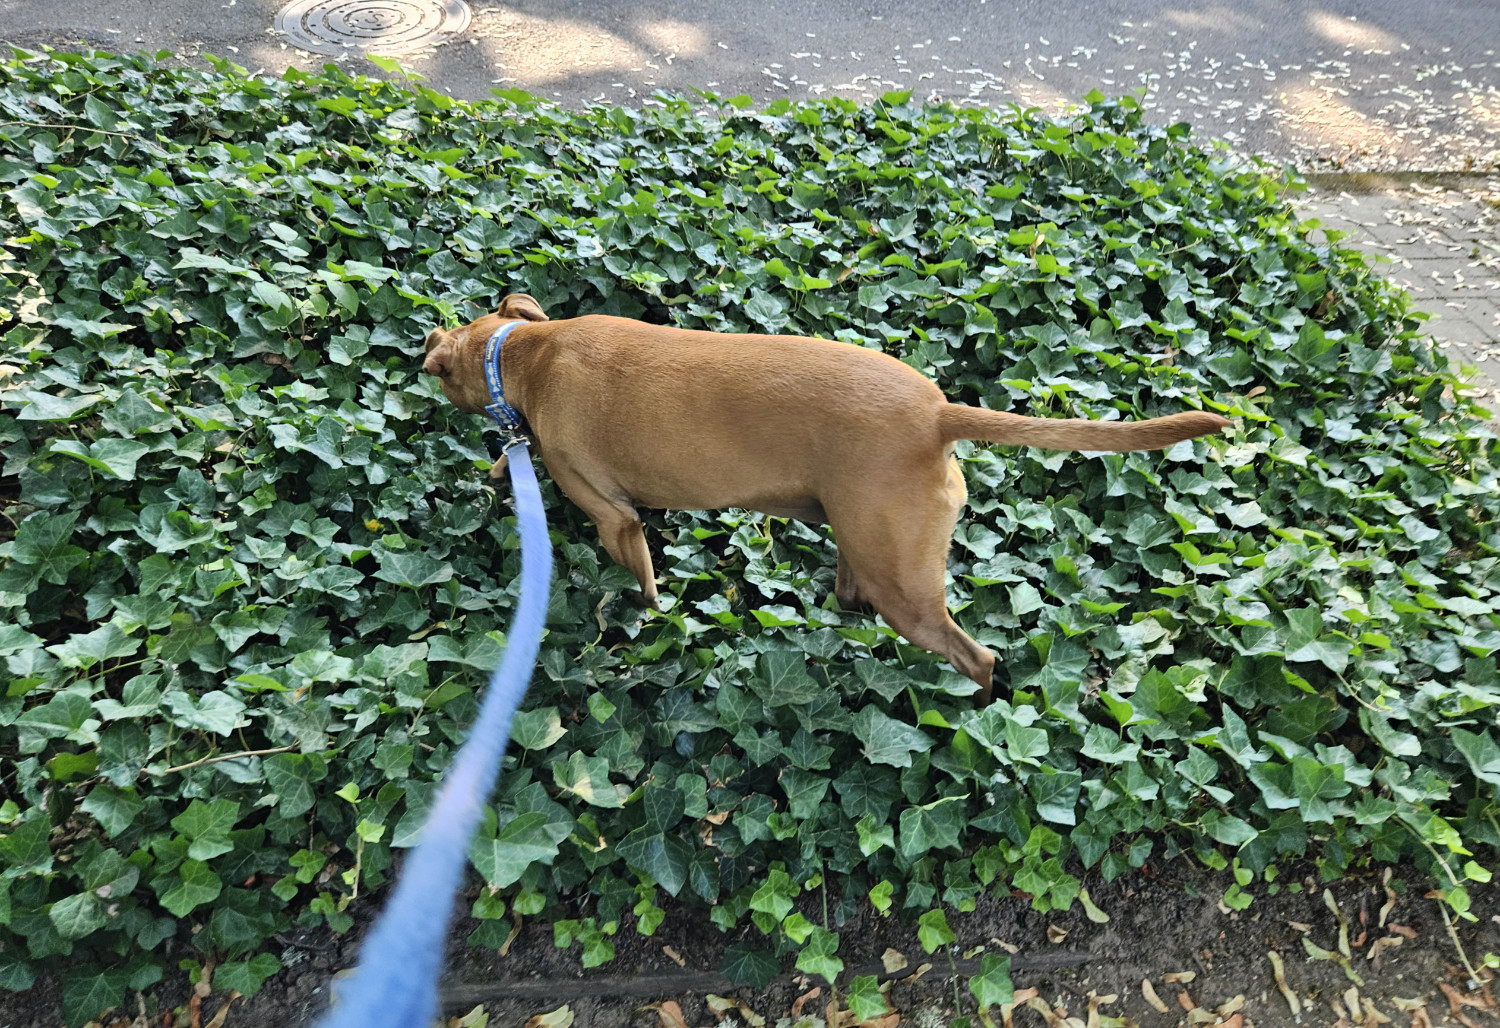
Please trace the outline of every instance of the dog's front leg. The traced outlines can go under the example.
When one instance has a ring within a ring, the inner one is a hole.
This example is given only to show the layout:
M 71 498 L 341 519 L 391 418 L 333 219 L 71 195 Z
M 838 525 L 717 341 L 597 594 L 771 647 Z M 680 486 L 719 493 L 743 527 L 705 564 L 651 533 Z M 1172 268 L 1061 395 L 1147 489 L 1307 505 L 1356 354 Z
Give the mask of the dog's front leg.
M 508 456 L 503 451 L 489 469 L 488 477 L 493 480 L 498 480 L 504 477 L 508 463 Z
M 544 455 L 544 460 L 554 481 L 585 513 L 595 524 L 603 544 L 612 559 L 632 573 L 641 587 L 640 597 L 642 604 L 653 610 L 659 610 L 652 560 L 644 537 L 643 528 L 634 508 L 628 501 L 611 499 L 584 477 L 558 461 L 549 461 Z

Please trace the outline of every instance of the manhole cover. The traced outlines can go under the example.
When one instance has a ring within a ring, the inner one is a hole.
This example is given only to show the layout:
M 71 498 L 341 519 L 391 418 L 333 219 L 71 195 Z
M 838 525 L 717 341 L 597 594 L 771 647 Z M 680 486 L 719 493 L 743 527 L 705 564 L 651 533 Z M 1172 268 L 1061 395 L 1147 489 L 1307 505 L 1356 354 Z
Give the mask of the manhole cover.
M 294 0 L 277 15 L 275 26 L 293 46 L 316 53 L 336 55 L 350 52 L 405 53 L 436 43 L 467 28 L 471 17 L 470 7 L 462 0 Z

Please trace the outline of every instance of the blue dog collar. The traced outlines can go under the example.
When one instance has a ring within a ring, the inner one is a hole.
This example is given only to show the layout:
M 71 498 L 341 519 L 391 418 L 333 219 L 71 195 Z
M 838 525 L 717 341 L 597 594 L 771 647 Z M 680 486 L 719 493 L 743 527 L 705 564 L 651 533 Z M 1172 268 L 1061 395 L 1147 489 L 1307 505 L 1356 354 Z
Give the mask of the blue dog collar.
M 519 412 L 505 400 L 501 371 L 501 349 L 504 340 L 522 321 L 511 321 L 500 326 L 489 338 L 486 345 L 485 368 L 488 390 L 494 402 L 484 407 L 484 411 L 492 417 L 503 430 L 516 431 L 521 427 L 522 418 Z

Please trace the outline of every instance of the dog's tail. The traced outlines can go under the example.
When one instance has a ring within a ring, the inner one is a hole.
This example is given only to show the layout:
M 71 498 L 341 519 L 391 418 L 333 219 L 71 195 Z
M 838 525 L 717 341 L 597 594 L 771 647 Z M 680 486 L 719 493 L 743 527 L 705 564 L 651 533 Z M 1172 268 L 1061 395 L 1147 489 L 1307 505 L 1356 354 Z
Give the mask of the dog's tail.
M 1029 417 L 957 404 L 948 404 L 939 412 L 939 430 L 944 443 L 964 439 L 1056 450 L 1118 452 L 1164 448 L 1182 440 L 1221 431 L 1232 424 L 1230 420 L 1206 411 L 1190 411 L 1134 422 Z

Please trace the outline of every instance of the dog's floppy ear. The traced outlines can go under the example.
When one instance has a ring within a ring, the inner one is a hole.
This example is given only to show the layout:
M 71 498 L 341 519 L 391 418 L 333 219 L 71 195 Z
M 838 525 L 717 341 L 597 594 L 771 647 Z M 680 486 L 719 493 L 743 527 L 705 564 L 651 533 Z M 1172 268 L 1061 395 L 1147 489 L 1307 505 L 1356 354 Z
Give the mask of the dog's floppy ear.
M 547 321 L 547 317 L 536 300 L 528 294 L 517 293 L 508 295 L 502 300 L 497 310 L 497 314 L 503 318 L 521 318 L 532 321 Z

